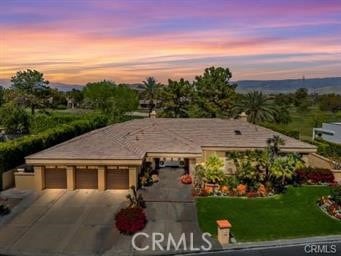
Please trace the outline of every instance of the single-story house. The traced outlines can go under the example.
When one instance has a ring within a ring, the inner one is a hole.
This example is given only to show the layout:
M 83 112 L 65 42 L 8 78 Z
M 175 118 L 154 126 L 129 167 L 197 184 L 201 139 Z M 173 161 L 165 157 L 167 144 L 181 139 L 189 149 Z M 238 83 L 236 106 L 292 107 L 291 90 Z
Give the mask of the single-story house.
M 85 134 L 32 155 L 26 156 L 26 163 L 33 166 L 34 172 L 31 178 L 36 190 L 41 190 L 47 188 L 65 188 L 69 190 L 88 188 L 103 190 L 108 189 L 127 189 L 131 185 L 136 185 L 141 168 L 145 162 L 152 162 L 155 167 L 162 159 L 182 159 L 190 171 L 194 169 L 195 164 L 206 160 L 208 156 L 214 153 L 221 157 L 226 159 L 226 152 L 233 151 L 241 151 L 263 149 L 267 146 L 267 139 L 279 134 L 286 144 L 280 147 L 283 152 L 297 152 L 306 155 L 316 152 L 316 147 L 257 125 L 252 124 L 246 121 L 245 117 L 238 119 L 157 118 L 153 116 L 150 118 L 138 119 L 111 125 Z

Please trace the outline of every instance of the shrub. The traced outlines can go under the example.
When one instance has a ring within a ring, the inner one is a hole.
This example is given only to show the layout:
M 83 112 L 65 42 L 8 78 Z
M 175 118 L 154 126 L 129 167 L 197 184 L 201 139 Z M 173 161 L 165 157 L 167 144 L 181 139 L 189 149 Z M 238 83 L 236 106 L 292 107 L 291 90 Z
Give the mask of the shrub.
M 204 171 L 202 173 L 203 177 L 202 177 L 205 182 L 208 183 L 212 183 L 214 184 L 219 183 L 223 181 L 225 177 L 225 174 L 223 170 L 224 166 L 224 161 L 215 154 L 212 154 L 208 159 L 203 165 L 203 167 Z
M 27 135 L 11 141 L 0 143 L 0 173 L 16 166 L 24 162 L 24 157 L 42 150 L 84 133 L 106 125 L 107 121 L 103 116 L 99 116 L 86 120 L 79 120 L 66 124 L 60 125 L 57 127 L 46 130 L 45 131 L 35 135 Z
M 9 103 L 0 108 L 0 122 L 5 128 L 7 134 L 27 134 L 29 131 L 30 123 L 30 119 L 28 114 L 25 110 L 24 108 L 16 106 L 16 105 L 12 103 Z
M 322 155 L 326 157 L 330 157 L 341 156 L 341 145 L 325 141 L 321 139 L 316 139 L 312 142 L 319 148 L 317 148 L 317 152 Z
M 257 193 L 261 196 L 265 196 L 267 193 L 265 186 L 262 184 L 260 184 L 257 190 Z
M 339 185 L 334 187 L 333 187 L 331 191 L 331 196 L 332 200 L 333 200 L 339 205 L 341 205 L 341 185 Z
M 131 235 L 143 229 L 145 226 L 147 222 L 146 216 L 142 208 L 138 207 L 134 207 L 130 208 L 124 208 L 119 211 L 116 215 L 115 218 L 116 226 L 121 233 Z
M 192 184 L 192 177 L 188 174 L 186 174 L 182 176 L 181 177 L 180 179 L 183 184 Z
M 310 167 L 307 167 L 296 170 L 296 176 L 297 182 L 301 184 L 304 183 L 310 183 L 314 184 L 323 183 L 333 183 L 334 181 L 334 176 L 331 170 L 327 169 L 315 168 Z
M 247 190 L 247 186 L 243 184 L 239 184 L 236 188 L 238 195 L 241 195 L 239 196 L 245 195 Z

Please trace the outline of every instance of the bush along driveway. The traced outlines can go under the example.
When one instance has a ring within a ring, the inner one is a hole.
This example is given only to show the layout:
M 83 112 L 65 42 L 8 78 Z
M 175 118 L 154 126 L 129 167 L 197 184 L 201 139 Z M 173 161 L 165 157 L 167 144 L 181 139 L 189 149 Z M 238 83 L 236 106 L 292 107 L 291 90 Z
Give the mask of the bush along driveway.
M 317 205 L 317 201 L 321 196 L 330 194 L 330 188 L 325 186 L 309 186 L 295 187 L 289 186 L 287 191 L 283 194 L 274 196 L 269 198 L 239 198 L 215 197 L 197 198 L 197 209 L 199 224 L 203 232 L 209 232 L 216 235 L 216 219 L 228 219 L 232 225 L 232 233 L 238 242 L 260 241 L 304 237 L 326 235 L 341 234 L 341 221 L 336 220 L 329 217 L 321 211 Z

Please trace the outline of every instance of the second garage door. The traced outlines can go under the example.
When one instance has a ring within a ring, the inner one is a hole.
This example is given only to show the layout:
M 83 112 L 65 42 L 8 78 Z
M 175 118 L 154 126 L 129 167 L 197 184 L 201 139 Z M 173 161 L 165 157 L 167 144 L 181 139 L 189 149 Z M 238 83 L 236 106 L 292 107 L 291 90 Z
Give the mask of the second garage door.
M 66 188 L 67 184 L 66 174 L 66 170 L 65 169 L 53 168 L 46 168 L 45 171 L 45 187 L 48 188 L 62 188 L 60 189 Z
M 98 187 L 98 174 L 97 169 L 76 169 L 75 181 L 76 185 L 76 189 L 97 189 Z
M 129 187 L 129 170 L 127 169 L 108 169 L 106 172 L 106 189 L 128 189 Z

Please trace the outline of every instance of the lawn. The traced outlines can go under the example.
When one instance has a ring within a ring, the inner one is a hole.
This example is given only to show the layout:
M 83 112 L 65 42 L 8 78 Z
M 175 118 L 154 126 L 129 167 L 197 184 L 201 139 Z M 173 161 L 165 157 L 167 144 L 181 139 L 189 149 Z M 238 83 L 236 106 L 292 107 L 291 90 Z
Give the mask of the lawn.
M 333 122 L 341 120 L 341 111 L 334 113 L 327 111 L 322 111 L 316 106 L 314 106 L 303 112 L 298 111 L 296 108 L 292 107 L 290 110 L 291 119 L 292 119 L 290 123 L 286 124 L 276 124 L 272 123 L 270 124 L 278 127 L 282 129 L 291 130 L 299 130 L 301 139 L 310 141 L 312 138 L 312 131 L 314 127 L 321 127 L 322 122 Z
M 319 186 L 304 186 L 302 187 L 289 187 L 286 193 L 272 198 L 255 198 L 249 199 L 243 198 L 203 197 L 196 200 L 199 224 L 203 232 L 207 232 L 216 235 L 216 220 L 221 219 L 228 219 L 232 225 L 231 231 L 238 242 L 273 240 L 289 238 L 336 234 L 341 234 L 341 221 L 335 220 L 327 216 L 317 207 L 316 202 L 319 197 L 323 195 L 328 195 L 330 188 Z

